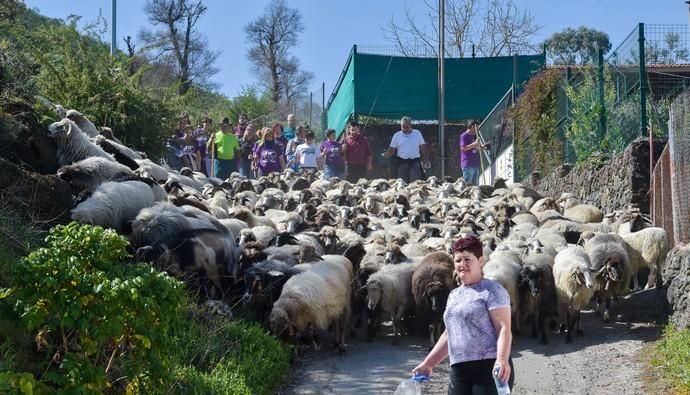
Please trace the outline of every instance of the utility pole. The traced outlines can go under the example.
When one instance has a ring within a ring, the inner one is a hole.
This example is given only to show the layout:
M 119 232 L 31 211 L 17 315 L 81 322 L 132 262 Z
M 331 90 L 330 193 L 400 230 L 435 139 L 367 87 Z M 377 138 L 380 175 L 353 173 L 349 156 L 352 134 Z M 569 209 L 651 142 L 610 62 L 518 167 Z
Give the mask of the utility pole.
M 438 64 L 438 120 L 439 124 L 438 135 L 438 142 L 440 161 L 440 175 L 442 180 L 445 176 L 446 155 L 445 148 L 445 76 L 444 68 L 445 50 L 445 0 L 439 0 L 439 26 L 438 30 L 439 34 L 439 46 L 437 58 Z
M 116 23 L 116 4 L 117 0 L 111 0 L 112 2 L 112 12 L 111 29 L 112 33 L 111 42 L 110 53 L 112 57 L 114 55 L 117 48 L 117 44 Z

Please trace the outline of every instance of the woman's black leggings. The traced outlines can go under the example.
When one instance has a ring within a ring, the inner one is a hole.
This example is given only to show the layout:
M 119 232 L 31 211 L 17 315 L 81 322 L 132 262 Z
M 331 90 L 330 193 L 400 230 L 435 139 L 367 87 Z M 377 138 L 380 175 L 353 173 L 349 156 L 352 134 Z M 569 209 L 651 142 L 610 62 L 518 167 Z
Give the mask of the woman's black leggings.
M 471 361 L 458 363 L 451 366 L 448 395 L 496 395 L 497 391 L 495 385 L 492 374 L 493 367 L 496 359 L 486 359 L 484 360 Z M 514 379 L 514 372 L 512 359 L 509 359 L 509 364 L 511 368 L 511 375 L 509 380 L 509 384 L 512 389 Z

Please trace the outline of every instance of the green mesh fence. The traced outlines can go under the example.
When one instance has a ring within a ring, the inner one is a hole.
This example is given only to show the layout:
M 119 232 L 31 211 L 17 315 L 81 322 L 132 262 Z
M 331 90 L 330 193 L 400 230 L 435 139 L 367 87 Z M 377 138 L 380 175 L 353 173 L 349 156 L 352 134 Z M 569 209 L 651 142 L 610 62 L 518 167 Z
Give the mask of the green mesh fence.
M 437 86 L 437 60 L 433 58 L 402 57 L 359 53 L 355 47 L 328 103 L 328 126 L 341 132 L 350 116 L 360 115 L 386 119 L 397 119 L 407 114 L 416 120 L 436 120 L 438 113 Z M 481 119 L 487 115 L 515 81 L 519 85 L 529 80 L 534 73 L 544 68 L 545 56 L 533 55 L 481 58 L 445 58 L 446 91 L 445 104 L 445 116 L 448 121 L 458 121 L 470 119 Z

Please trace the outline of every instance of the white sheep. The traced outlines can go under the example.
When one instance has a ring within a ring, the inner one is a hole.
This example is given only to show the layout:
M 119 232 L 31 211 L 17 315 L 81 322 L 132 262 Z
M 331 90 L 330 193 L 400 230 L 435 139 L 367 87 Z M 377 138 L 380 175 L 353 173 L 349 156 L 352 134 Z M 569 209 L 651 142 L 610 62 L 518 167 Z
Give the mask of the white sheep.
M 336 341 L 340 351 L 344 351 L 345 341 L 350 313 L 351 284 L 353 277 L 352 263 L 346 257 L 334 255 L 325 255 L 322 262 L 309 266 L 307 270 L 292 277 L 285 283 L 279 298 L 275 303 L 269 317 L 270 328 L 273 334 L 278 337 L 283 337 L 287 334 L 290 337 L 300 336 L 308 332 L 312 332 L 312 341 L 315 349 L 320 348 L 313 337 L 313 331 L 327 329 L 330 325 L 334 324 L 336 335 Z
M 512 327 L 517 335 L 520 329 L 520 316 L 521 316 L 519 299 L 518 286 L 520 275 L 521 265 L 513 260 L 514 258 L 511 253 L 503 253 L 500 251 L 495 251 L 489 258 L 483 268 L 484 277 L 497 282 L 506 290 L 510 297 L 511 307 Z
M 394 337 L 393 345 L 397 345 L 399 341 L 398 338 L 401 332 L 401 321 L 405 313 L 413 308 L 414 304 L 411 289 L 411 277 L 417 265 L 410 263 L 403 263 L 396 265 L 387 265 L 383 267 L 377 272 L 371 275 L 367 282 L 367 305 L 369 310 L 373 313 L 377 309 L 382 312 L 388 314 L 392 317 Z M 371 325 L 375 325 L 375 319 L 371 319 Z
M 633 274 L 634 288 L 639 289 L 637 272 L 643 267 L 651 268 L 645 290 L 655 286 L 657 274 L 660 270 L 662 265 L 665 261 L 669 248 L 669 242 L 667 233 L 663 228 L 655 227 L 651 227 L 640 230 L 636 232 L 623 235 L 620 237 L 625 241 L 630 258 L 631 270 Z
M 581 223 L 600 223 L 603 219 L 603 212 L 598 208 L 592 205 L 584 204 L 579 204 L 574 206 L 570 207 L 564 209 L 564 216 L 569 219 L 576 222 Z
M 159 182 L 167 180 L 169 175 L 167 170 L 163 167 L 155 163 L 149 159 L 144 159 L 140 160 L 134 160 L 140 167 L 134 171 L 136 173 L 143 177 L 151 178 Z
M 86 117 L 77 110 L 71 109 L 66 112 L 65 117 L 71 120 L 88 136 L 93 138 L 98 136 L 99 132 L 93 123 Z
M 69 165 L 62 166 L 57 172 L 57 176 L 71 185 L 85 191 L 92 192 L 102 183 L 118 177 L 135 177 L 134 172 L 129 168 L 112 160 L 97 156 L 87 158 Z
M 582 247 L 576 246 L 566 248 L 560 251 L 554 259 L 553 273 L 559 307 L 559 315 L 561 322 L 561 331 L 566 333 L 566 343 L 572 342 L 572 330 L 576 325 L 576 336 L 583 336 L 583 332 L 580 327 L 580 310 L 588 304 L 594 293 L 593 286 L 594 286 L 591 263 L 589 257 Z
M 58 165 L 63 166 L 95 156 L 102 157 L 109 160 L 114 161 L 112 156 L 90 141 L 87 135 L 81 131 L 79 127 L 69 118 L 65 118 L 60 121 L 50 124 L 48 128 L 50 136 L 56 141 Z
M 612 233 L 610 234 L 598 234 L 586 241 L 584 248 L 589 257 L 595 277 L 594 282 L 594 294 L 597 300 L 597 309 L 598 311 L 603 298 L 605 305 L 603 315 L 604 322 L 609 322 L 610 318 L 610 306 L 611 298 L 616 298 L 628 293 L 631 275 L 632 276 L 629 257 L 623 240 L 617 235 Z
M 79 222 L 113 228 L 120 232 L 124 232 L 128 222 L 136 218 L 140 210 L 154 205 L 158 200 L 151 186 L 139 181 L 127 181 L 122 183 L 114 182 L 106 182 L 100 185 L 89 198 L 77 205 L 71 212 L 71 218 Z
M 133 161 L 139 160 L 143 160 L 144 158 L 142 155 L 126 146 L 118 143 L 112 140 L 107 139 L 105 136 L 99 135 L 94 138 L 94 142 L 102 148 L 108 152 L 113 155 L 122 155 L 128 158 Z
M 266 217 L 262 216 L 258 216 L 252 213 L 249 209 L 242 207 L 235 207 L 233 217 L 241 220 L 246 222 L 252 228 L 256 226 L 262 225 L 271 227 L 277 229 L 276 224 L 270 219 Z

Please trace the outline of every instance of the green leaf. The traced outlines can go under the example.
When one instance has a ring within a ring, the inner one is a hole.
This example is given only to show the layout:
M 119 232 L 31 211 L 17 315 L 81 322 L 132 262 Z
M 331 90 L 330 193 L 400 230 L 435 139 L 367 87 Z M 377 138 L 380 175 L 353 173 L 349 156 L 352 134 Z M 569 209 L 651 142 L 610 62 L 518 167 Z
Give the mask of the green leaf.
M 26 395 L 33 395 L 33 380 L 26 377 L 22 377 L 19 381 L 19 384 L 21 392 Z
M 12 288 L 0 288 L 0 299 L 4 299 L 8 297 L 12 294 Z

